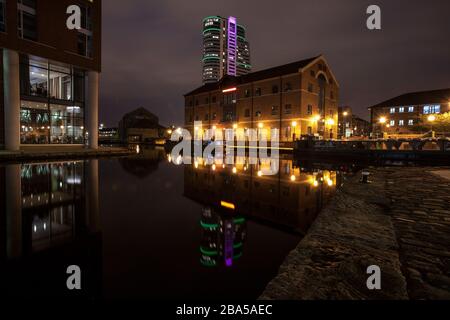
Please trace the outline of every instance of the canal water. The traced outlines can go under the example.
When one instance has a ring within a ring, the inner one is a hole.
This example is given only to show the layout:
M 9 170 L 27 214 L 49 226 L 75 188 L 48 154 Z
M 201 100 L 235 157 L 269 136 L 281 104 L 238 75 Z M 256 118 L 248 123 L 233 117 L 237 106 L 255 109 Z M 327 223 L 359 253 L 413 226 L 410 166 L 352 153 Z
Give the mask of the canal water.
M 235 165 L 209 164 L 203 159 L 194 159 L 193 164 L 179 165 L 162 149 L 141 149 L 139 154 L 124 158 L 110 158 L 63 162 L 14 164 L 0 166 L 0 288 L 9 298 L 78 297 L 84 299 L 150 298 L 155 299 L 222 299 L 257 298 L 275 274 L 288 253 L 296 246 L 319 212 L 353 169 L 343 166 L 336 167 L 298 161 L 283 156 L 277 161 L 278 173 L 271 176 L 261 175 L 262 165 L 272 166 L 274 160 L 258 159 L 254 165 L 247 158 Z M 80 266 L 82 290 L 77 291 L 67 290 L 67 268 L 72 265 Z

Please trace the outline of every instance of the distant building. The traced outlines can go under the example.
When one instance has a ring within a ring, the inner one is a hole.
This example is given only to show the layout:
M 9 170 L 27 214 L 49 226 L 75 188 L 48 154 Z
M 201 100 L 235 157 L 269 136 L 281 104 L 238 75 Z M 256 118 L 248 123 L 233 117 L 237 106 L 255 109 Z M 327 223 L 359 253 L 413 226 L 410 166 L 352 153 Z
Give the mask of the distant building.
M 437 90 L 407 93 L 377 104 L 369 108 L 371 116 L 371 124 L 372 134 L 374 137 L 391 136 L 398 136 L 412 134 L 422 134 L 430 130 L 427 121 L 428 116 L 434 114 L 447 113 L 450 109 L 450 88 Z
M 160 125 L 158 117 L 144 108 L 138 108 L 136 110 L 126 114 L 119 123 L 119 131 L 120 139 L 126 143 L 152 143 L 157 140 L 165 137 L 166 128 Z
M 251 128 L 258 130 L 258 135 L 269 137 L 272 130 L 278 130 L 280 142 L 291 142 L 306 134 L 320 136 L 326 138 L 337 138 L 337 133 L 339 85 L 324 57 L 319 56 L 237 77 L 226 76 L 216 83 L 210 83 L 196 89 L 185 95 L 185 125 L 193 136 L 203 135 L 206 129 L 220 130 L 227 129 L 235 129 L 238 139 L 245 139 L 245 132 Z M 202 121 L 202 127 L 196 127 L 195 121 Z
M 352 137 L 368 137 L 370 134 L 370 122 L 363 119 L 353 114 L 352 109 L 348 106 L 339 107 L 338 126 L 338 139 L 344 139 Z
M 203 57 L 202 61 L 203 69 L 203 83 L 211 83 L 219 81 L 224 75 L 238 76 L 246 74 L 251 71 L 250 51 L 249 44 L 246 38 L 246 31 L 243 25 L 238 25 L 235 17 L 224 18 L 219 16 L 210 16 L 203 19 Z
M 19 150 L 21 146 L 32 145 L 84 145 L 88 136 L 90 148 L 97 148 L 98 120 L 98 98 L 99 76 L 101 69 L 101 1 L 41 0 L 0 0 L 0 149 Z M 66 26 L 67 8 L 75 3 L 81 8 L 81 30 L 69 30 Z

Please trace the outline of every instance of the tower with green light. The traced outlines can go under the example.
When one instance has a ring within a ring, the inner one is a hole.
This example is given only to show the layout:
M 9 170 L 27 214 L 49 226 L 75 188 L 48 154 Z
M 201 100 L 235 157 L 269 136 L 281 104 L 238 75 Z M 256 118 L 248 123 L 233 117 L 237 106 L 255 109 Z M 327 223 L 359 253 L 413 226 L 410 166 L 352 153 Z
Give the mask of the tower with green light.
M 235 17 L 224 18 L 219 16 L 208 16 L 203 21 L 203 56 L 202 60 L 203 74 L 203 84 L 210 83 L 219 81 L 224 75 L 239 76 L 251 72 L 251 65 L 249 44 L 246 38 L 246 30 L 243 25 L 238 24 Z

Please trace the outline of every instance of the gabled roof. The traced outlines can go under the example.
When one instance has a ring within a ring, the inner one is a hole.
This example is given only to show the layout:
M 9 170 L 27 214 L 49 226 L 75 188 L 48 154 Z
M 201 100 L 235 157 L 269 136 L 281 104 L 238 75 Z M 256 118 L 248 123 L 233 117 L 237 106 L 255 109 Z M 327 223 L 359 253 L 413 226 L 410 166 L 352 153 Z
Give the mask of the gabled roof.
M 448 89 L 443 89 L 427 91 L 413 92 L 404 94 L 385 101 L 377 104 L 369 108 L 386 107 L 391 107 L 413 105 L 417 105 L 437 103 L 446 103 L 450 101 L 450 88 L 446 88 Z
M 300 69 L 302 69 L 306 67 L 314 61 L 319 58 L 324 57 L 321 55 L 314 57 L 279 66 L 259 71 L 254 72 L 244 75 L 236 77 L 231 76 L 227 75 L 222 78 L 219 82 L 206 84 L 184 95 L 186 96 L 193 95 L 201 93 L 215 90 L 219 90 L 222 88 L 228 87 L 231 85 L 239 85 L 257 81 L 281 76 L 296 73 L 298 73 Z

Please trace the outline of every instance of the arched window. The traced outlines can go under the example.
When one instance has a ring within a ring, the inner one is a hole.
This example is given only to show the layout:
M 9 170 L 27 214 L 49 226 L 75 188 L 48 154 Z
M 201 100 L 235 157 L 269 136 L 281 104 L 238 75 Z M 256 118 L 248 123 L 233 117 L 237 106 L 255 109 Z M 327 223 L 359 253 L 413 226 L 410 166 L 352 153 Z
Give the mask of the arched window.
M 318 77 L 319 90 L 318 101 L 318 105 L 320 113 L 322 114 L 324 113 L 325 103 L 325 95 L 326 83 L 327 83 L 326 79 L 323 74 L 320 74 Z

